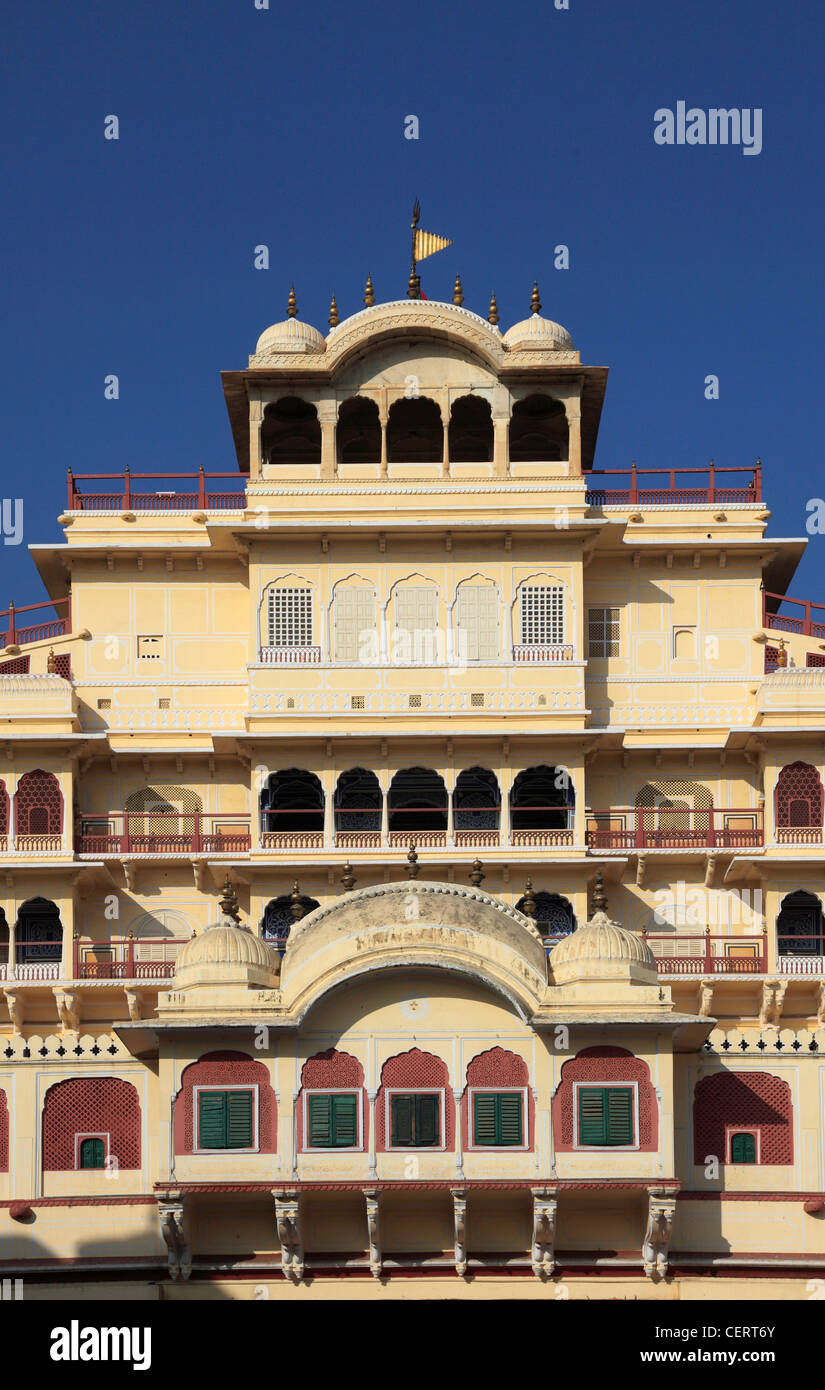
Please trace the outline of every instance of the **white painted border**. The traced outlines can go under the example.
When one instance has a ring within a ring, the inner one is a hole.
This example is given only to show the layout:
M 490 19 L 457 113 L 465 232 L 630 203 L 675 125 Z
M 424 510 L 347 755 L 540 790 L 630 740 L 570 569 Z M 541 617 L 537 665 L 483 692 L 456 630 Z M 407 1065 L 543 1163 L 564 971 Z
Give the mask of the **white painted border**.
M 761 1166 L 761 1126 L 743 1125 L 734 1124 L 725 1126 L 725 1166 L 733 1166 L 752 1167 Z M 756 1141 L 756 1156 L 754 1164 L 735 1164 L 731 1156 L 731 1142 L 733 1136 L 742 1133 L 752 1134 Z
M 110 1171 L 107 1166 L 111 1155 L 111 1141 L 110 1132 L 104 1131 L 88 1131 L 74 1134 L 74 1171 Z M 90 1170 L 80 1169 L 80 1143 L 87 1138 L 101 1138 L 104 1142 L 104 1164 L 102 1169 Z
M 639 1081 L 626 1082 L 589 1080 L 584 1082 L 573 1082 L 573 1149 L 579 1152 L 605 1154 L 609 1152 L 638 1152 L 640 1148 L 639 1103 Z M 580 1088 L 589 1089 L 631 1089 L 633 1093 L 633 1123 L 636 1142 L 630 1145 L 587 1145 L 579 1143 L 578 1126 L 578 1092 Z
M 467 1088 L 468 1106 L 467 1125 L 469 1133 L 466 1151 L 482 1154 L 487 1153 L 519 1153 L 530 1152 L 529 1133 L 528 1086 L 475 1086 Z M 477 1093 L 493 1095 L 519 1093 L 522 1097 L 522 1134 L 525 1141 L 520 1145 L 476 1145 L 474 1130 L 474 1111 L 473 1098 Z
M 259 1085 L 255 1083 L 238 1083 L 236 1084 L 210 1084 L 193 1086 L 193 1145 L 192 1156 L 214 1157 L 218 1155 L 236 1155 L 256 1154 L 260 1152 L 259 1135 Z M 200 1148 L 199 1119 L 199 1096 L 201 1092 L 214 1092 L 217 1091 L 253 1091 L 253 1147 L 249 1148 L 204 1149 Z
M 384 1135 L 386 1152 L 402 1154 L 419 1153 L 424 1154 L 446 1151 L 446 1093 L 444 1087 L 426 1087 L 414 1086 L 385 1088 L 385 1131 Z M 440 1144 L 417 1147 L 413 1145 L 391 1145 L 391 1098 L 397 1096 L 415 1096 L 424 1094 L 435 1094 L 440 1096 Z
M 330 1155 L 363 1152 L 364 1148 L 363 1137 L 363 1119 L 364 1097 L 363 1087 L 311 1087 L 302 1089 L 303 1121 L 301 1156 L 320 1154 Z M 357 1134 L 357 1144 L 353 1147 L 333 1147 L 309 1146 L 308 1097 L 312 1095 L 331 1095 L 333 1094 L 352 1094 L 356 1096 Z

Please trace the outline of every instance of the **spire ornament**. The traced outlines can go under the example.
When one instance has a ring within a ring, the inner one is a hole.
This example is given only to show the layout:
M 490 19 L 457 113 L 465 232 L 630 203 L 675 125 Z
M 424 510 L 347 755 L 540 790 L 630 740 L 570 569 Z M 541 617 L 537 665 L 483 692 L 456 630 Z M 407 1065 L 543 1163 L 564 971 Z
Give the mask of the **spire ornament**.
M 219 906 L 222 917 L 228 918 L 236 924 L 240 926 L 240 916 L 238 904 L 237 892 L 227 871 L 225 877 L 222 894 L 219 900 Z
M 458 273 L 456 276 L 453 294 L 453 304 L 459 307 L 462 306 L 464 301 L 463 288 L 461 282 L 460 276 Z
M 485 875 L 482 868 L 482 863 L 477 857 L 472 863 L 469 877 L 472 884 L 476 888 L 480 887 Z
M 541 302 L 540 300 L 537 280 L 534 284 L 531 297 L 530 309 L 532 314 L 540 314 L 541 310 Z
M 297 923 L 305 915 L 305 906 L 302 895 L 297 881 L 294 881 L 293 890 L 290 896 L 290 912 L 293 922 Z
M 368 308 L 374 306 L 375 301 L 374 291 L 370 273 L 368 275 L 364 295 L 364 305 Z
M 499 324 L 499 315 L 497 307 L 496 298 L 494 293 L 492 293 L 490 303 L 488 315 L 488 320 L 493 327 Z
M 54 649 L 50 647 L 47 660 L 47 673 L 52 674 L 57 674 L 57 660 L 55 656 Z
M 334 294 L 331 299 L 329 317 L 328 321 L 331 328 L 338 326 L 339 322 L 339 317 L 336 300 Z
M 412 879 L 416 879 L 420 871 L 420 867 L 418 861 L 418 856 L 414 844 L 411 840 L 407 857 L 406 873 L 408 878 Z
M 522 902 L 521 912 L 531 920 L 536 920 L 537 910 L 537 904 L 533 892 L 532 879 L 528 877 L 525 884 L 525 893 Z
M 603 880 L 602 871 L 598 870 L 596 875 L 595 884 L 591 899 L 591 915 L 597 912 L 606 913 L 608 905 Z
M 341 882 L 345 892 L 350 892 L 354 888 L 356 881 L 353 872 L 351 863 L 348 860 L 343 866 L 343 871 L 341 877 Z
M 294 287 L 294 285 L 290 287 L 287 309 L 287 316 L 290 318 L 295 318 L 298 314 L 298 310 Z

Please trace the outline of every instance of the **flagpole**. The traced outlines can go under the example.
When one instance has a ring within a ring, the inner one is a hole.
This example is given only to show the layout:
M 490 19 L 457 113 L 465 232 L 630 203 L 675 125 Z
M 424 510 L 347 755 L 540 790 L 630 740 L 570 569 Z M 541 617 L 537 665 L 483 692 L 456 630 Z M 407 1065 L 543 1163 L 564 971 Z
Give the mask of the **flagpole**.
M 409 298 L 414 299 L 420 298 L 420 287 L 416 271 L 416 257 L 415 253 L 416 241 L 416 231 L 420 217 L 420 209 L 419 200 L 416 198 L 413 209 L 411 227 L 412 231 L 411 252 L 411 270 L 407 293 Z

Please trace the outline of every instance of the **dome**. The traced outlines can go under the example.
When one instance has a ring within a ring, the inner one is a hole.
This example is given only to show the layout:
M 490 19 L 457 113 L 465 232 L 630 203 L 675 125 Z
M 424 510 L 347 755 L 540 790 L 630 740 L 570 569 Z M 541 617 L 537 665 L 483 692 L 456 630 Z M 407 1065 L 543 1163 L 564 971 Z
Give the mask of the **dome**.
M 511 350 L 520 348 L 543 349 L 551 351 L 572 350 L 574 345 L 570 334 L 560 325 L 537 314 L 533 313 L 530 317 L 513 325 L 503 336 L 503 343 Z
M 269 986 L 277 978 L 277 963 L 269 946 L 246 927 L 235 923 L 230 917 L 223 917 L 185 944 L 178 956 L 175 967 L 173 989 L 185 989 L 189 986 L 207 983 L 245 982 Z
M 624 928 L 610 919 L 603 910 L 596 910 L 588 922 L 557 943 L 549 954 L 549 963 L 555 983 L 562 984 L 585 978 L 610 978 L 618 975 L 640 979 L 658 979 L 655 958 L 649 946 L 639 935 Z
M 269 327 L 260 336 L 257 343 L 254 357 L 267 356 L 283 353 L 307 353 L 324 352 L 326 348 L 325 340 L 322 334 L 310 324 L 299 321 L 296 317 L 290 317 Z

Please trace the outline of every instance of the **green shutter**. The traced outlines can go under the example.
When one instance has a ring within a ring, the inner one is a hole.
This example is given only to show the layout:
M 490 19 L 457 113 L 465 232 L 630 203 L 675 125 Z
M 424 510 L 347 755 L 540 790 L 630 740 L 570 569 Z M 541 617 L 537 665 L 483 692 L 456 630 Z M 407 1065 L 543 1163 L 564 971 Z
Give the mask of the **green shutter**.
M 338 1147 L 355 1147 L 357 1143 L 357 1097 L 353 1095 L 337 1095 L 333 1098 L 333 1146 Z
M 203 1149 L 222 1149 L 226 1147 L 226 1093 L 221 1091 L 200 1091 L 198 1095 L 198 1148 Z
M 226 1148 L 252 1148 L 254 1140 L 253 1109 L 253 1095 L 251 1091 L 228 1091 L 226 1095 L 226 1111 L 227 1115 L 226 1132 Z
M 80 1145 L 80 1169 L 101 1169 L 105 1167 L 105 1150 L 104 1141 L 100 1138 L 85 1138 Z
M 505 1093 L 497 1097 L 499 1118 L 499 1135 L 498 1142 L 502 1145 L 518 1146 L 522 1144 L 522 1095 L 515 1093 Z
M 607 1107 L 606 1112 L 607 1126 L 606 1143 L 614 1145 L 628 1145 L 633 1143 L 633 1096 L 631 1088 L 609 1088 L 607 1092 Z
M 475 1145 L 513 1146 L 522 1144 L 522 1095 L 518 1093 L 475 1093 L 474 1098 L 474 1128 L 473 1133 Z
M 391 1101 L 391 1142 L 393 1146 L 411 1146 L 413 1142 L 413 1098 L 409 1096 L 392 1096 Z
M 600 1145 L 604 1143 L 605 1122 L 604 1124 L 605 1093 L 602 1088 L 580 1088 L 578 1092 L 579 1108 L 579 1127 L 578 1142 L 584 1145 Z
M 497 1141 L 497 1131 L 496 1120 L 497 1114 L 496 1099 L 494 1095 L 477 1093 L 473 1096 L 474 1116 L 473 1136 L 475 1145 L 479 1146 L 488 1145 L 495 1145 Z
M 439 1096 L 430 1094 L 415 1096 L 415 1137 L 417 1146 L 436 1146 L 439 1142 Z
M 628 1145 L 633 1143 L 633 1093 L 630 1087 L 580 1087 L 578 1091 L 578 1141 L 580 1145 L 599 1146 Z
M 731 1163 L 756 1164 L 756 1137 L 751 1133 L 743 1132 L 734 1134 L 731 1139 Z
M 332 1097 L 327 1095 L 309 1095 L 309 1147 L 329 1147 L 331 1138 L 332 1102 Z

